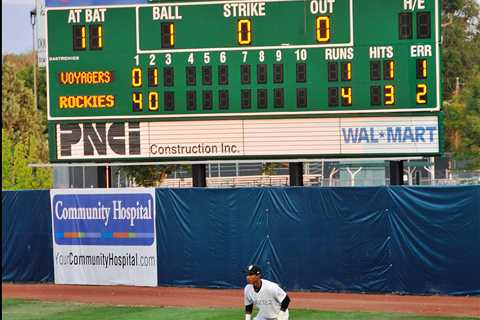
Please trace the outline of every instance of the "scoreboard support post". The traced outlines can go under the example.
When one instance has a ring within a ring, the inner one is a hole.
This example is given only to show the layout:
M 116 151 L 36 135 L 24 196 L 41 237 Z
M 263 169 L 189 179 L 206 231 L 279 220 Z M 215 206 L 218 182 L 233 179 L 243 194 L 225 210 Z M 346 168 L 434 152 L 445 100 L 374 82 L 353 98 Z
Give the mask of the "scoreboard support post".
M 390 161 L 390 185 L 402 185 L 404 184 L 403 177 L 403 162 L 404 161 L 401 160 L 397 161 Z
M 289 165 L 289 174 L 290 186 L 303 186 L 303 162 L 290 162 Z
M 98 187 L 101 188 L 110 188 L 111 186 L 111 168 L 108 166 L 99 166 L 97 169 L 97 173 Z
M 205 187 L 207 186 L 206 179 L 206 165 L 204 164 L 192 164 L 192 186 L 195 187 Z

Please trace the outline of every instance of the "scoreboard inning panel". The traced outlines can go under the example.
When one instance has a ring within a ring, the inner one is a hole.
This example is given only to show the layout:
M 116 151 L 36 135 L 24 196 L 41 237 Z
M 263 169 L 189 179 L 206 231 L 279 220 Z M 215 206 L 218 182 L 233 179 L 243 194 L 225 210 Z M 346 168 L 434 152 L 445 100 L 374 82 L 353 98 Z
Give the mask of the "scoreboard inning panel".
M 432 0 L 266 0 L 262 1 L 236 1 L 170 2 L 135 5 L 49 9 L 47 13 L 48 90 L 49 120 L 61 120 L 229 117 L 257 117 L 309 115 L 321 115 L 440 111 L 439 28 L 439 2 Z

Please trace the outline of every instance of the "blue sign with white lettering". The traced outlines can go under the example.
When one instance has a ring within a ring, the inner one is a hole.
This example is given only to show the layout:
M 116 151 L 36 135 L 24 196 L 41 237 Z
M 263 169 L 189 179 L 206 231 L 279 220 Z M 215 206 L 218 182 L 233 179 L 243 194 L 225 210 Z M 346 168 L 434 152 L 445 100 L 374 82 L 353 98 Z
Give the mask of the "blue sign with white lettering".
M 131 194 L 63 194 L 54 196 L 52 202 L 52 208 L 55 242 L 60 245 L 102 245 L 125 246 L 129 245 L 148 246 L 152 245 L 155 237 L 154 226 L 154 211 L 155 201 L 149 193 L 133 193 Z

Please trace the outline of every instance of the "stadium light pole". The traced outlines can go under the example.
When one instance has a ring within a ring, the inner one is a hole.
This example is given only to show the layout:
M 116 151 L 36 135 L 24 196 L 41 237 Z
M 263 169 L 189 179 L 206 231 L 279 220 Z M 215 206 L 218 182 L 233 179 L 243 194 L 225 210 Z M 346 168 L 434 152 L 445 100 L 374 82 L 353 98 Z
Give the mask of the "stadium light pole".
M 30 12 L 30 19 L 32 27 L 32 34 L 33 42 L 32 40 L 33 58 L 33 81 L 34 105 L 36 111 L 37 109 L 37 78 L 36 69 L 37 63 L 36 59 L 37 59 L 36 55 L 35 42 L 35 34 L 36 14 L 36 9 L 32 9 Z

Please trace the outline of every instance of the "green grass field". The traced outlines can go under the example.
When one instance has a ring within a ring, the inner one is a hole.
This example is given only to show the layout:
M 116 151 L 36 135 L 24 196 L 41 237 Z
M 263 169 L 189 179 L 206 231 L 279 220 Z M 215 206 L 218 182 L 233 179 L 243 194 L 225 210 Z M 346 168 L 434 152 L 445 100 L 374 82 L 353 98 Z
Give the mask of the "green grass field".
M 209 309 L 175 308 L 144 307 L 112 306 L 72 303 L 54 303 L 30 300 L 8 299 L 2 299 L 2 319 L 7 320 L 117 320 L 233 320 L 240 320 L 244 319 L 243 311 L 239 309 Z M 464 319 L 475 319 L 473 318 L 443 317 L 430 317 L 401 314 L 367 313 L 327 312 L 308 310 L 294 310 L 290 310 L 290 320 L 322 320 L 326 319 L 341 320 L 394 320 L 399 319 L 403 320 Z

